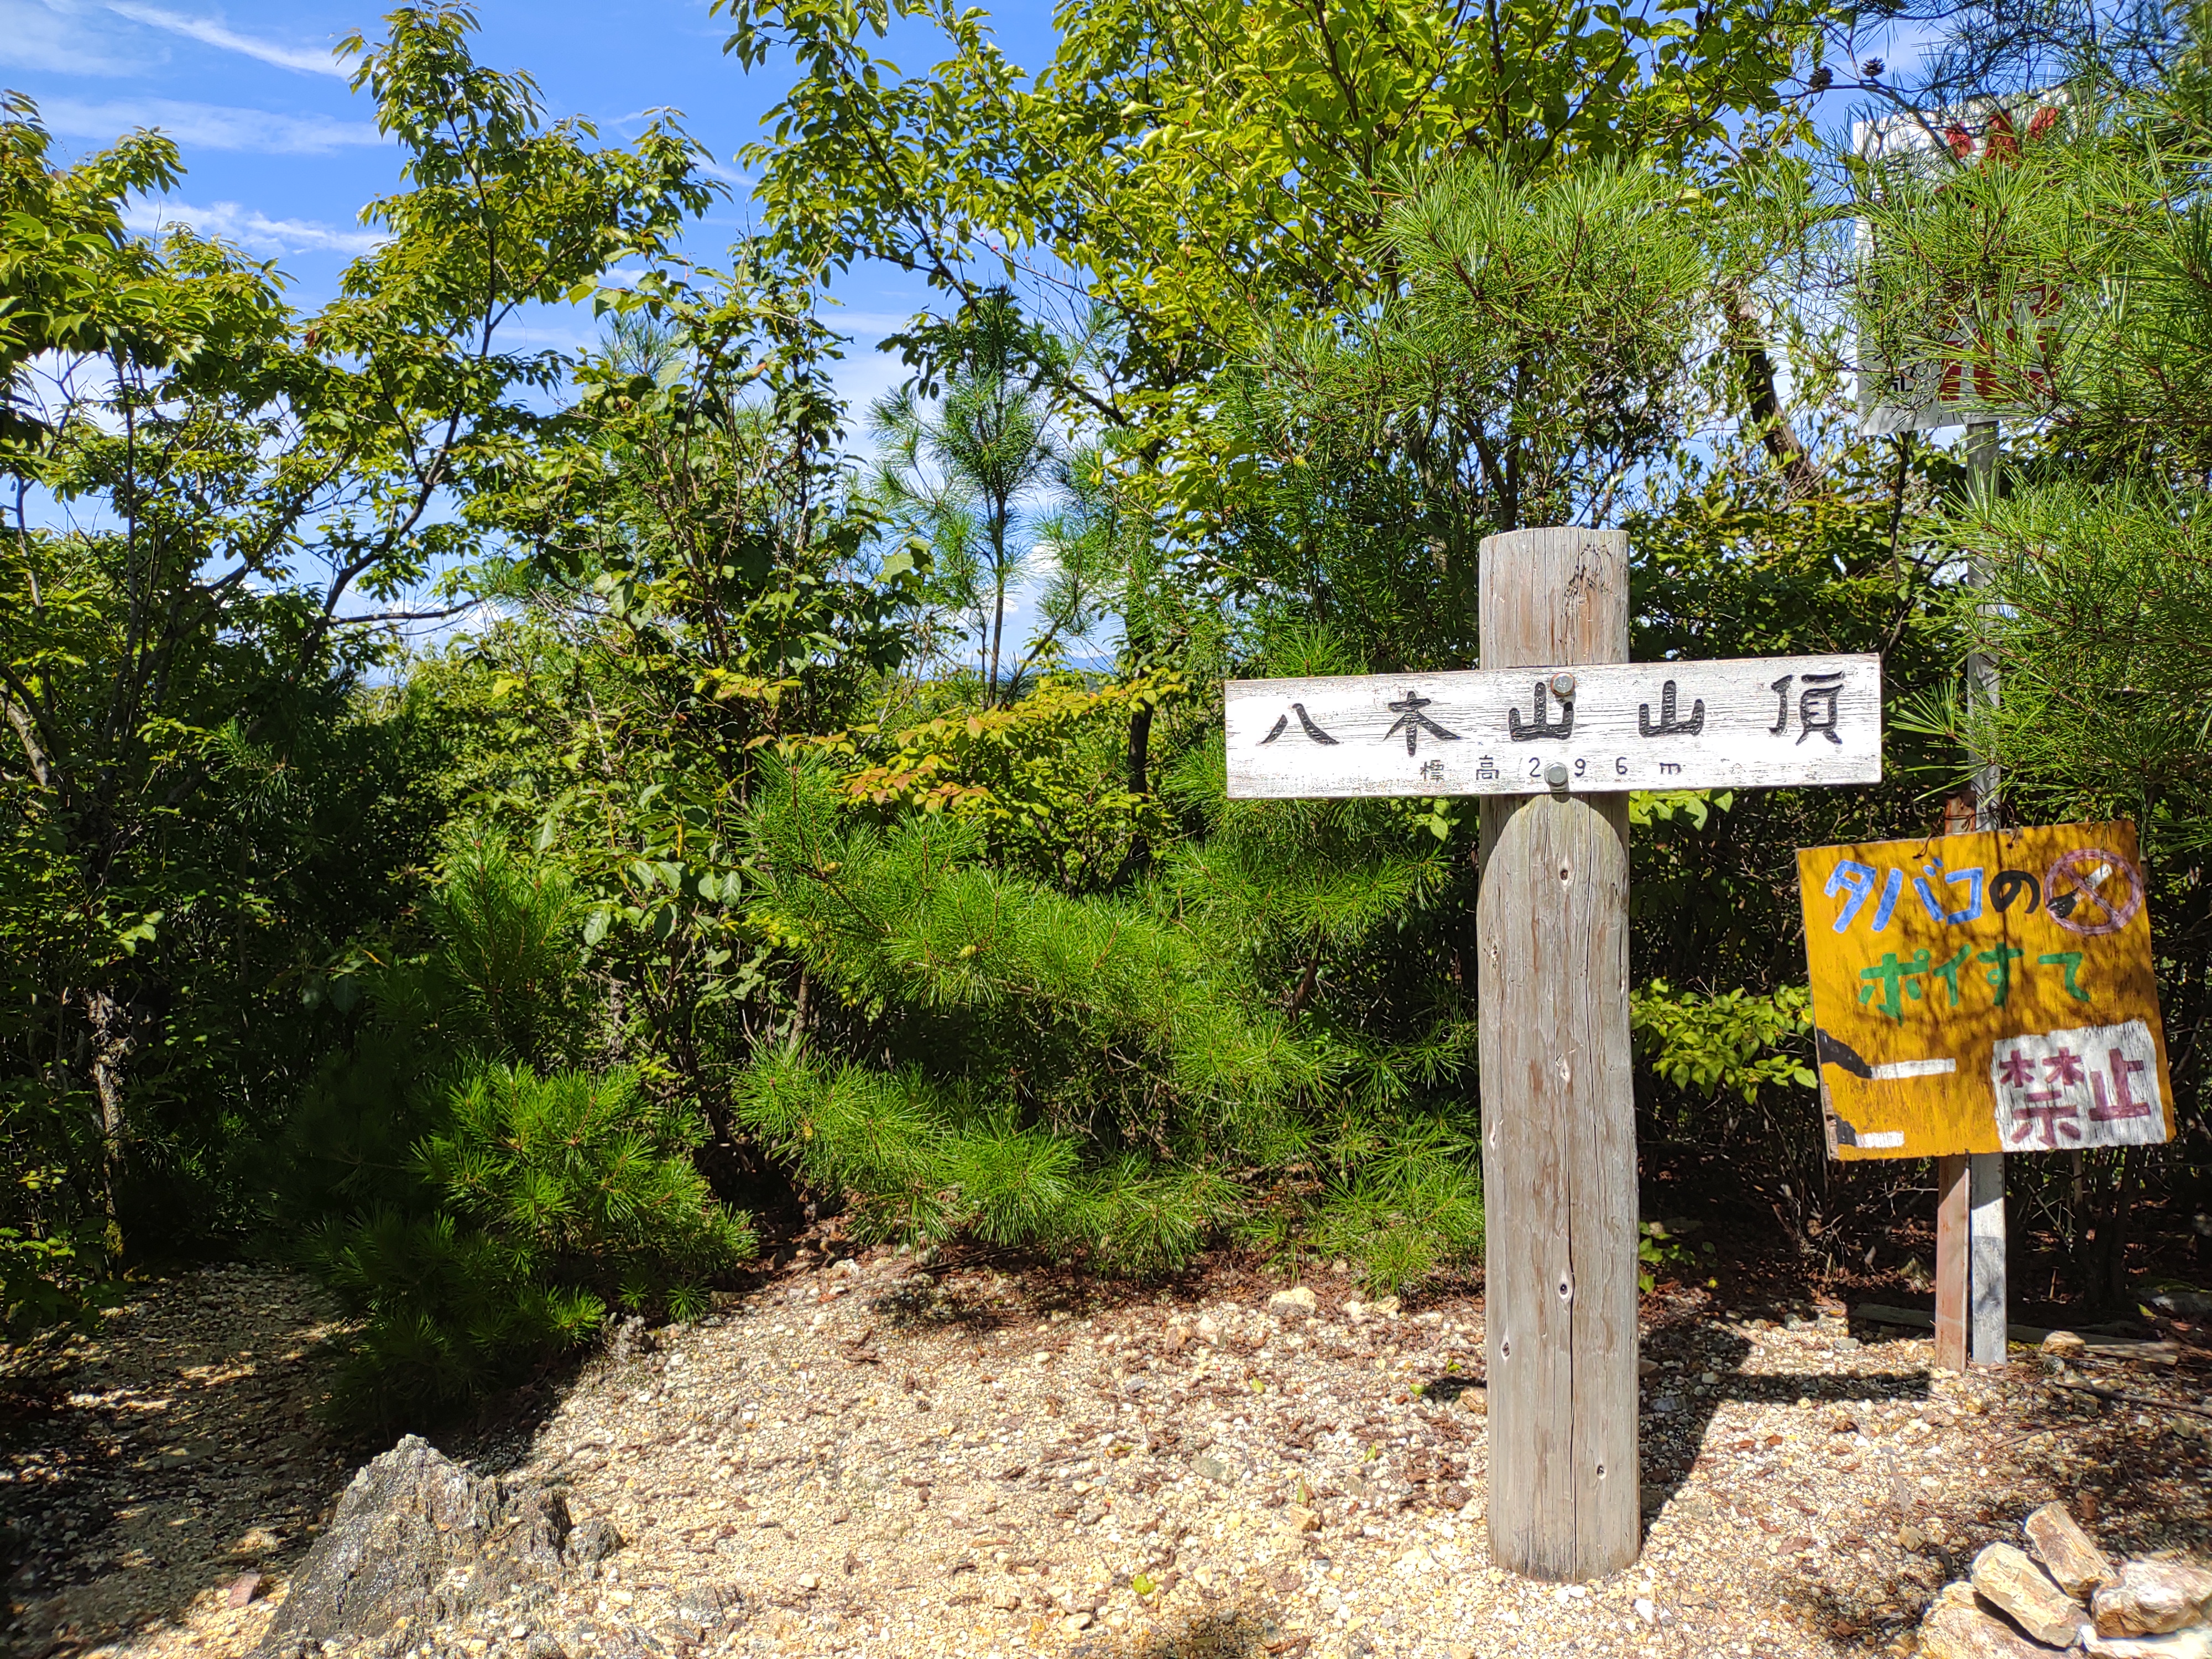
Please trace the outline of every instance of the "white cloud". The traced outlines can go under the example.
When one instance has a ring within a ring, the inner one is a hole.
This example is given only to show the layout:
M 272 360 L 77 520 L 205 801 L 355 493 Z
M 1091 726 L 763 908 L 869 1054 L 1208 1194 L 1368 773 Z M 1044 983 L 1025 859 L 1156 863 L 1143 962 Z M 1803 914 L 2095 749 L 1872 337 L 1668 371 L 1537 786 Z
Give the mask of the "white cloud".
M 48 128 L 57 135 L 106 142 L 135 127 L 159 127 L 187 150 L 196 148 L 286 154 L 324 154 L 343 147 L 380 144 L 388 142 L 372 123 L 342 121 L 322 116 L 291 116 L 261 110 L 158 99 L 106 100 L 96 103 L 56 98 L 40 104 L 40 114 Z
M 31 0 L 0 0 L 0 64 L 46 73 L 91 76 L 131 76 L 159 66 L 160 57 L 149 57 L 113 30 L 88 29 L 73 14 Z
M 125 228 L 140 235 L 157 236 L 173 225 L 188 225 L 204 236 L 222 238 L 253 253 L 271 254 L 301 252 L 331 252 L 357 255 L 372 250 L 383 238 L 365 230 L 338 228 L 317 221 L 270 218 L 258 210 L 232 202 L 216 202 L 204 206 L 138 197 L 127 204 L 123 216 Z
M 218 17 L 198 17 L 155 6 L 109 0 L 107 9 L 124 17 L 221 49 L 234 52 L 270 64 L 298 71 L 343 77 L 351 75 L 354 60 L 337 58 L 329 48 L 289 46 L 234 32 Z

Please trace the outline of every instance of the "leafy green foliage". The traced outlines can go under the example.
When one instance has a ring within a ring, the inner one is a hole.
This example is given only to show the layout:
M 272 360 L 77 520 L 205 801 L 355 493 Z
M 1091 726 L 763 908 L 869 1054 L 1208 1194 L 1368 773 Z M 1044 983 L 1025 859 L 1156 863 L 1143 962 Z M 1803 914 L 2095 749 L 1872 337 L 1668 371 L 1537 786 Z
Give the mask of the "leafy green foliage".
M 1631 995 L 1632 1029 L 1646 1052 L 1655 1075 L 1675 1089 L 1739 1094 L 1747 1106 L 1755 1104 L 1763 1091 L 1778 1085 L 1809 1089 L 1818 1081 L 1804 1051 L 1812 1030 L 1809 993 L 1803 986 L 1786 986 L 1766 996 L 1753 996 L 1740 988 L 1712 995 L 1679 993 L 1662 980 L 1654 980 Z
M 831 1218 L 859 1238 L 981 1242 L 1119 1272 L 1170 1272 L 1225 1238 L 1289 1264 L 1341 1254 L 1389 1290 L 1468 1267 L 1483 1242 L 1474 1033 L 1477 816 L 1468 801 L 1227 801 L 1216 681 L 1469 665 L 1483 534 L 1539 520 L 1626 522 L 1640 659 L 1878 649 L 1898 704 L 1878 789 L 1639 796 L 1632 805 L 1638 1115 L 1655 1157 L 1715 1159 L 1820 1250 L 1834 1203 L 1881 1175 L 1825 1169 L 1810 1080 L 1792 848 L 1923 831 L 1977 749 L 2002 758 L 2023 808 L 2136 811 L 2157 858 L 2203 843 L 2200 374 L 2202 76 L 2179 56 L 2160 101 L 2070 101 L 2067 123 L 1932 188 L 1885 182 L 1862 319 L 1898 354 L 1967 331 L 1972 370 L 2047 416 L 1993 499 L 1938 445 L 1856 439 L 1836 399 L 1832 317 L 1795 292 L 1821 211 L 1789 78 L 1821 15 L 1796 0 L 1469 9 L 1071 0 L 1037 77 L 998 54 L 985 16 L 924 0 L 732 0 L 730 50 L 746 66 L 789 51 L 800 77 L 750 155 L 763 230 L 711 270 L 675 246 L 715 191 L 675 124 L 611 148 L 472 59 L 465 10 L 402 9 L 361 71 L 404 171 L 368 216 L 389 234 L 316 317 L 295 316 L 276 274 L 187 234 L 154 247 L 122 234 L 123 200 L 172 181 L 179 160 L 152 137 L 61 168 L 27 106 L 0 114 L 0 464 L 73 514 L 0 550 L 0 1270 L 9 1321 L 58 1317 L 133 1236 L 199 1237 L 258 1222 L 309 1251 L 365 1319 L 349 1408 L 386 1422 L 453 1407 L 574 1349 L 618 1306 L 683 1316 L 752 1248 L 747 1212 Z M 872 466 L 851 456 L 823 283 L 869 257 L 924 273 L 947 302 L 894 340 L 915 375 L 875 412 Z M 512 343 L 520 308 L 589 299 L 608 332 L 581 360 Z M 2158 901 L 2169 985 L 2201 988 L 2203 896 L 2166 877 Z M 410 616 L 485 606 L 441 649 L 401 654 L 354 599 Z M 1971 641 L 2017 692 L 1971 712 L 1945 690 Z M 1698 1261 L 1674 1218 L 1646 1226 L 1647 1268 Z M 910 75 L 872 55 L 894 27 L 946 55 Z M 69 392 L 33 404 L 26 364 L 58 352 Z M 2008 331 L 2057 271 L 2069 303 Z
M 1413 1288 L 1440 1271 L 1478 1259 L 1484 1239 L 1478 1147 L 1439 1124 L 1395 1125 L 1381 1154 L 1331 1184 L 1319 1206 L 1312 1231 L 1312 1247 L 1321 1254 L 1345 1255 L 1361 1263 L 1365 1281 L 1390 1293 Z
M 1055 337 L 1025 322 L 1009 295 L 983 295 L 952 333 L 952 358 L 938 406 L 927 412 L 910 388 L 879 400 L 871 413 L 881 456 L 873 481 L 874 494 L 888 512 L 906 522 L 933 552 L 931 598 L 974 637 L 979 700 L 986 708 L 1010 696 L 1045 645 L 1018 662 L 1005 651 L 1007 599 L 1032 566 L 1032 547 L 1022 538 L 1021 514 L 1045 489 L 1063 457 L 1053 421 L 1052 384 L 1066 372 L 1066 353 Z M 1002 682 L 1002 662 L 1008 664 L 1010 684 Z
M 1638 1232 L 1638 1288 L 1648 1293 L 1656 1288 L 1657 1271 L 1664 1267 L 1686 1267 L 1696 1265 L 1700 1256 L 1710 1258 L 1716 1255 L 1715 1246 L 1708 1240 L 1692 1247 L 1688 1237 L 1701 1229 L 1703 1224 L 1694 1218 L 1641 1222 Z
M 2203 671 L 2200 646 L 2212 625 L 2212 548 L 2199 504 L 2118 486 L 2057 483 L 2001 501 L 1974 501 L 1946 524 L 1947 538 L 1982 556 L 1988 586 L 1958 596 L 1956 621 L 1990 655 L 2003 679 L 2002 702 L 1966 708 L 1952 697 L 1925 708 L 1936 729 L 1959 732 L 1975 750 L 2000 756 L 2016 775 L 2008 792 L 2022 814 L 2130 817 L 2148 826 L 2177 854 L 2194 854 L 2212 842 L 2212 682 Z
M 422 957 L 365 964 L 373 1016 L 349 1052 L 333 1058 L 303 1103 L 270 1170 L 276 1213 L 314 1224 L 305 1254 L 365 1321 L 343 1382 L 341 1410 L 380 1425 L 448 1409 L 517 1377 L 595 1333 L 614 1306 L 690 1318 L 705 1310 L 713 1279 L 753 1253 L 750 1227 L 717 1202 L 693 1159 L 706 1133 L 694 1104 L 653 1090 L 633 1066 L 542 1071 L 530 1060 L 581 1048 L 591 1022 L 573 1000 L 580 961 L 576 909 L 563 875 L 521 862 L 495 842 L 457 845 L 433 906 L 433 948 Z
M 975 1091 L 936 1087 L 915 1069 L 889 1076 L 847 1063 L 833 1070 L 795 1050 L 765 1056 L 748 1074 L 737 1109 L 746 1127 L 823 1188 L 854 1194 L 853 1217 L 860 1237 L 937 1243 L 964 1232 L 992 1243 L 1085 1258 L 1116 1271 L 1144 1273 L 1182 1267 L 1192 1258 L 1236 1196 L 1217 1174 L 1132 1154 L 1086 1168 L 1079 1143 L 975 1104 Z
M 392 612 L 364 612 L 349 600 L 397 601 L 435 568 L 478 547 L 479 528 L 454 497 L 522 464 L 563 359 L 507 346 L 520 307 L 561 300 L 622 258 L 653 254 L 713 198 L 688 139 L 659 121 L 628 149 L 593 149 L 586 125 L 542 125 L 530 83 L 474 66 L 465 9 L 400 9 L 385 40 L 359 48 L 361 82 L 405 154 L 404 189 L 368 210 L 389 235 L 345 271 L 338 296 L 311 319 L 293 313 L 276 271 L 183 229 L 156 246 L 122 233 L 125 198 L 173 184 L 180 167 L 168 141 L 144 133 L 65 168 L 52 166 L 34 107 L 14 99 L 0 110 L 1 469 L 15 489 L 20 521 L 0 552 L 0 788 L 9 827 L 0 843 L 0 956 L 9 959 L 8 1133 L 38 1126 L 32 1161 L 65 1169 L 69 1202 L 7 1200 L 9 1218 L 74 1247 L 87 1273 L 119 1268 L 133 1230 L 186 1247 L 247 1220 L 222 1185 L 229 1149 L 264 1127 L 333 1033 L 321 1018 L 256 1031 L 268 984 L 293 977 L 393 908 L 390 879 L 424 848 L 388 766 L 353 794 L 365 841 L 350 856 L 387 884 L 349 915 L 315 902 L 312 866 L 347 862 L 320 811 L 347 793 L 345 772 L 321 763 L 392 732 L 355 721 Z M 37 498 L 64 504 L 51 523 L 33 526 L 21 504 Z M 346 872 L 336 889 L 358 900 L 365 884 Z
M 1957 492 L 1930 530 L 1931 544 L 1973 575 L 1946 595 L 1948 619 L 1998 678 L 1999 698 L 1970 697 L 1957 679 L 1915 701 L 1906 723 L 1949 749 L 1927 773 L 1941 787 L 1973 787 L 1978 763 L 2001 768 L 2000 816 L 2014 821 L 2129 817 L 2141 835 L 2166 1030 L 2196 1031 L 2205 1020 L 2212 909 L 2196 867 L 2208 842 L 2205 747 L 2212 698 L 2202 646 L 2211 595 L 2203 531 L 2212 450 L 2212 287 L 2206 281 L 2212 234 L 2203 192 L 2212 142 L 2212 21 L 2200 7 L 2154 8 L 2111 40 L 2079 41 L 2082 75 L 2059 96 L 1987 103 L 1982 132 L 1957 131 L 1929 166 L 1889 168 L 1863 180 L 1871 235 L 1858 272 L 1859 325 L 1895 359 L 1948 362 L 1965 401 L 2015 418 L 1989 485 Z M 2116 1302 L 2128 1291 L 2126 1252 L 2148 1170 L 2191 1155 L 2130 1149 L 2088 1153 L 2038 1193 L 2092 1299 Z M 2186 1041 L 2175 1046 L 2175 1089 L 2191 1120 L 2203 1097 L 2201 1049 Z
M 1574 8 L 1538 0 L 1483 8 L 1227 3 L 1227 0 L 1074 0 L 1059 9 L 1054 60 L 1030 80 L 996 48 L 984 13 L 927 0 L 873 0 L 866 4 L 720 0 L 733 27 L 726 48 L 750 70 L 781 55 L 798 61 L 803 76 L 769 118 L 772 137 L 745 152 L 773 236 L 795 257 L 837 267 L 866 256 L 917 270 L 963 300 L 1035 263 L 1081 274 L 1085 293 L 1111 319 L 1104 382 L 1119 419 L 1235 360 L 1273 319 L 1358 315 L 1394 286 L 1397 273 L 1370 242 L 1386 180 L 1453 155 L 1483 154 L 1525 175 L 1571 156 L 1682 159 L 1711 153 L 1734 118 L 1759 125 L 1782 111 L 1778 88 L 1814 14 L 1797 6 Z M 904 74 L 869 51 L 896 19 L 931 25 L 946 55 L 924 73 Z
M 1012 707 L 919 721 L 899 731 L 893 757 L 849 774 L 839 786 L 847 799 L 883 808 L 901 807 L 975 819 L 986 828 L 993 856 L 1008 866 L 1070 891 L 1107 887 L 1127 868 L 1138 848 L 1168 833 L 1171 824 L 1157 795 L 1133 789 L 1118 772 L 1132 711 L 1151 711 L 1182 689 L 1176 677 L 1161 674 L 1090 690 L 1073 678 L 1053 678 Z

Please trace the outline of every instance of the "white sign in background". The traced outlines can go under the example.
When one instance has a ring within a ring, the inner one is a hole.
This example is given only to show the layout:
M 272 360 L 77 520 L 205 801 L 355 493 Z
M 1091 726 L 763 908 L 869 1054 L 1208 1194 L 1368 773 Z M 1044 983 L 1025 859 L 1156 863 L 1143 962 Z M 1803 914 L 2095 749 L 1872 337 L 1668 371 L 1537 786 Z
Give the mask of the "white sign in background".
M 1224 688 L 1228 794 L 1233 798 L 1431 797 L 1680 789 L 1754 788 L 1879 782 L 1881 776 L 1881 663 L 1873 653 L 1228 682 Z
M 1934 180 L 1957 168 L 2003 162 L 1990 151 L 2027 143 L 2063 141 L 2046 131 L 2063 114 L 2063 94 L 2039 93 L 2012 100 L 1985 99 L 1925 115 L 1906 111 L 1853 125 L 1853 148 L 1861 160 L 1878 169 L 1901 164 Z M 1981 421 L 2032 418 L 2043 412 L 2040 407 L 1991 403 L 1967 359 L 1972 355 L 1960 336 L 1958 355 L 1895 364 L 1883 359 L 1871 340 L 1861 336 L 1857 389 L 1862 432 L 1871 436 L 1937 429 Z M 2016 338 L 2034 338 L 2047 326 L 2061 297 L 2056 287 L 2025 294 L 2008 331 Z M 1855 222 L 1855 244 L 1863 259 L 1871 250 L 1871 228 L 1863 217 Z

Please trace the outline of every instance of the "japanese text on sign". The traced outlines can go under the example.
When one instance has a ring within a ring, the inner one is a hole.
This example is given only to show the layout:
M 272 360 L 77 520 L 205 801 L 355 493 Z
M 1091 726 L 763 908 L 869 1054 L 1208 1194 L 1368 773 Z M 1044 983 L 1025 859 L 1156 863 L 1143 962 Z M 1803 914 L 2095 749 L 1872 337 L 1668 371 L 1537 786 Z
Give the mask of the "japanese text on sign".
M 1832 1152 L 1841 1158 L 2039 1151 L 2165 1141 L 2171 1135 L 2169 1098 L 2143 886 L 2132 825 L 2108 823 L 2002 831 L 1799 852 L 1800 872 L 1815 1017 L 1815 1050 Z
M 1567 791 L 1742 787 L 1878 781 L 1881 775 L 1881 666 L 1875 656 L 1832 656 L 1344 677 L 1322 679 L 1231 682 L 1224 690 L 1229 793 L 1237 797 L 1506 794 Z

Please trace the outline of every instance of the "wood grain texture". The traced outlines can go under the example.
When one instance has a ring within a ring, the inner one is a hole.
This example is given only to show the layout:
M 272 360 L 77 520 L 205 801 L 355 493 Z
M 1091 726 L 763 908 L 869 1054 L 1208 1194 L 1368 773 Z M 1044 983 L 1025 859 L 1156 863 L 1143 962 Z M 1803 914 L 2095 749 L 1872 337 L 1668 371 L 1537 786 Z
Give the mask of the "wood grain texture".
M 2007 1220 L 2002 1152 L 1967 1154 L 1969 1205 L 1967 1292 L 1971 1308 L 1970 1358 L 1977 1366 L 2002 1366 L 2008 1363 Z
M 1481 1096 L 1487 1252 L 1486 1292 L 1490 1440 L 1489 1534 L 1492 1561 L 1514 1571 L 1550 1580 L 1585 1581 L 1630 1565 L 1640 1546 L 1637 1410 L 1636 1170 L 1627 994 L 1628 868 L 1625 793 L 1484 799 L 1478 927 Z M 1559 528 L 1490 537 L 1481 547 L 1480 643 L 1488 666 L 1619 661 L 1626 656 L 1629 616 L 1626 534 Z
M 1577 666 L 1549 654 L 1531 666 L 1500 663 L 1487 652 L 1486 670 L 1228 682 L 1224 689 L 1228 793 L 1237 799 L 1547 793 L 1550 765 L 1565 766 L 1570 793 L 1794 787 L 1878 782 L 1881 777 L 1881 663 L 1872 653 Z
M 1937 1369 L 1964 1372 L 1967 1365 L 1970 1320 L 1968 1247 L 1971 1207 L 1968 1158 L 1964 1154 L 1939 1157 L 1936 1161 L 1937 1200 L 1934 1363 Z

